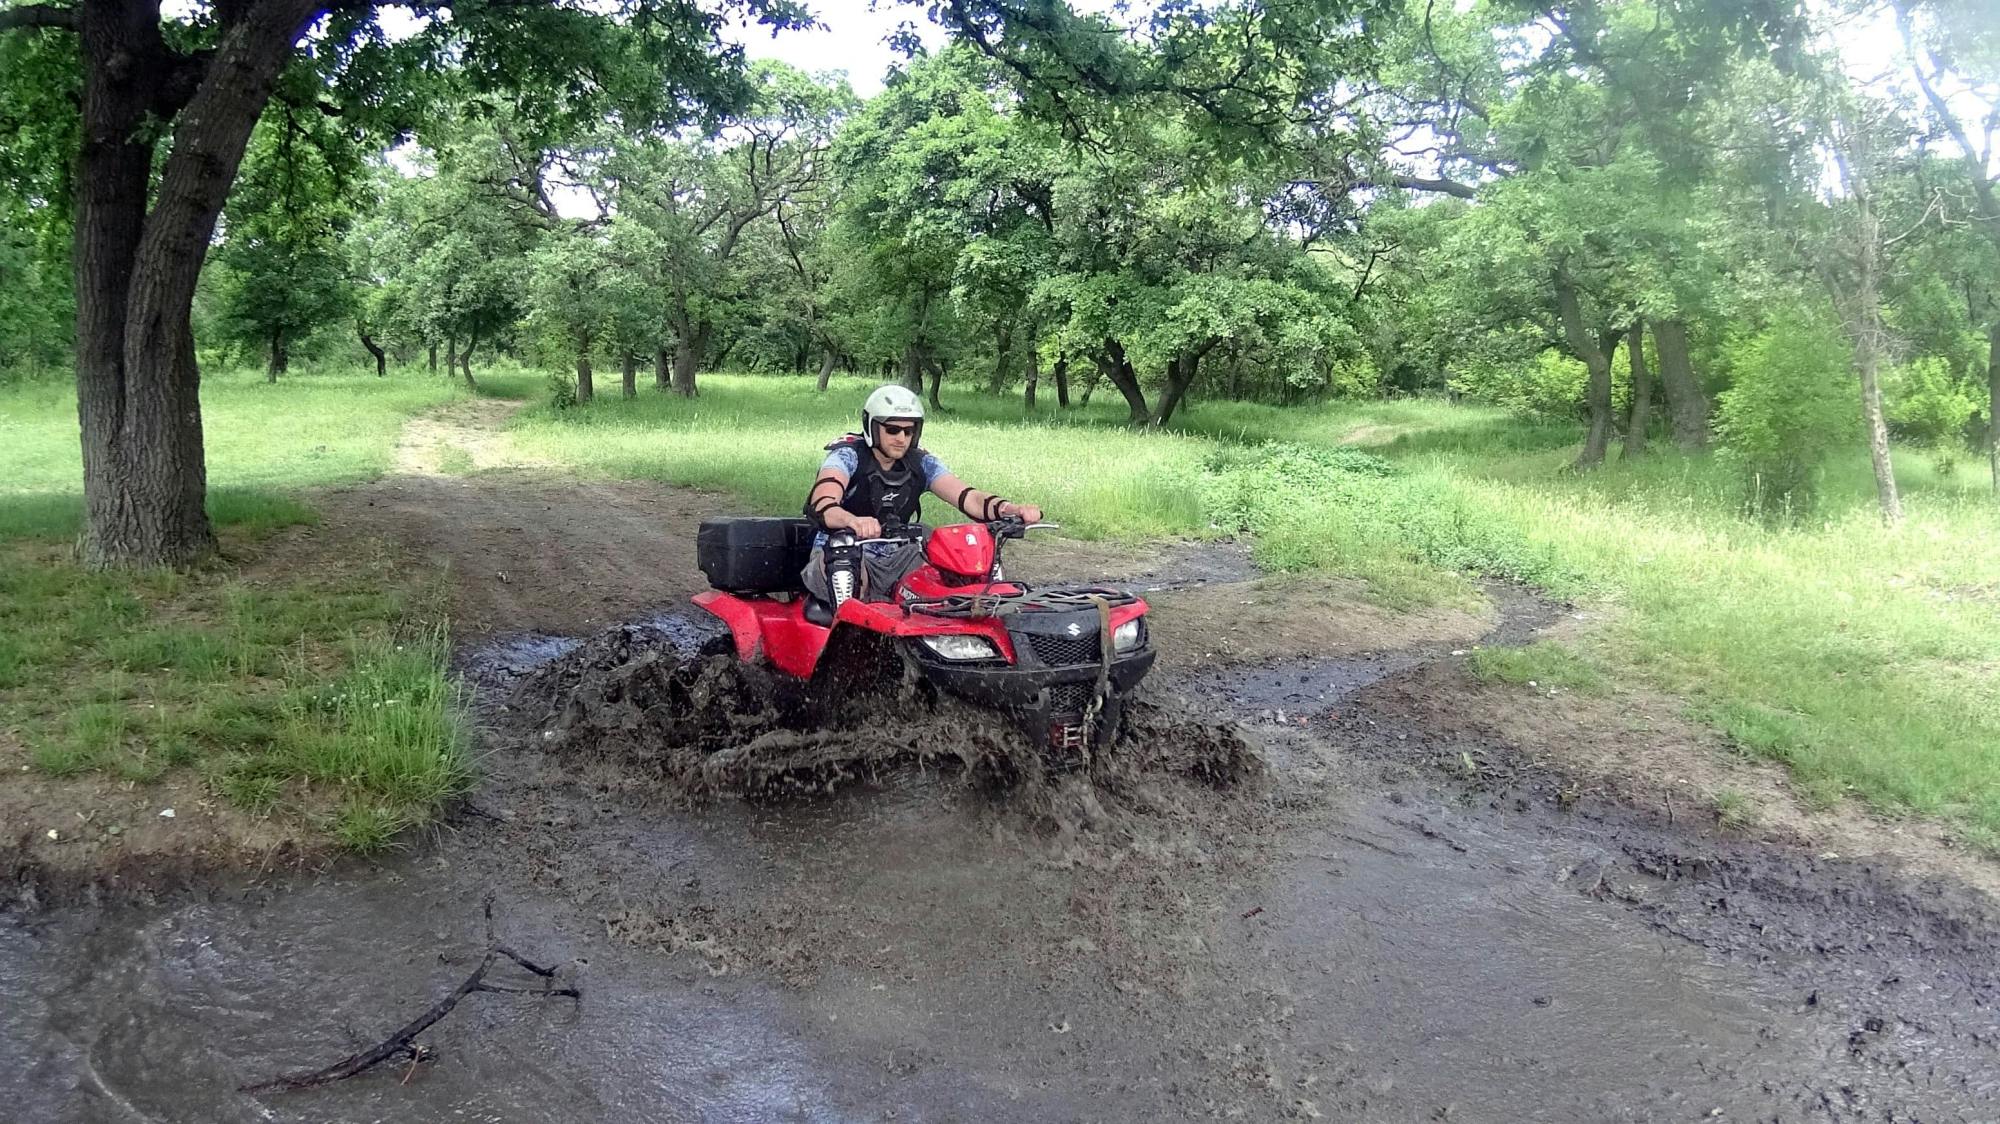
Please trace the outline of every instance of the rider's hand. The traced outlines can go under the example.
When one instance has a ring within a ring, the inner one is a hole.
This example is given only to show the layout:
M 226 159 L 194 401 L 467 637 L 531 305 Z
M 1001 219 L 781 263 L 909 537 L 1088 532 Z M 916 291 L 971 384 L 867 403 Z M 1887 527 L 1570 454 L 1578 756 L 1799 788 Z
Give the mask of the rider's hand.
M 846 528 L 858 539 L 872 539 L 882 537 L 882 527 L 880 521 L 874 518 L 857 516 L 850 519 Z
M 1014 504 L 1010 503 L 1004 513 L 1019 518 L 1025 523 L 1039 523 L 1042 519 L 1042 512 L 1038 506 L 1029 504 Z

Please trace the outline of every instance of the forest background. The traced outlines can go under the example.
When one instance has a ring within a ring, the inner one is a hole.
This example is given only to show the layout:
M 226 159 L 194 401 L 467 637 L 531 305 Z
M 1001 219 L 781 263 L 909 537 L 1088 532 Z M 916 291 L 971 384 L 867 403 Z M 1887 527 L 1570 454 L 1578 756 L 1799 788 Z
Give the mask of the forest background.
M 772 443 L 824 442 L 865 380 L 901 380 L 967 425 L 966 462 L 1024 495 L 1052 489 L 1087 534 L 1255 534 L 1267 565 L 1354 573 L 1399 607 L 1467 596 L 1472 576 L 1507 577 L 1614 606 L 1615 627 L 1507 672 L 1540 683 L 1642 678 L 1681 693 L 1739 745 L 1788 761 L 1817 793 L 1942 814 L 1983 840 L 2000 830 L 2000 567 L 1993 548 L 2000 463 L 2000 14 L 1974 0 L 1882 4 L 1182 2 L 1082 11 L 1033 0 L 891 6 L 901 58 L 866 99 L 842 76 L 746 58 L 730 34 L 810 35 L 810 13 L 788 3 L 349 5 L 247 0 L 99 27 L 92 4 L 0 6 L 0 369 L 11 436 L 0 526 L 21 543 L 75 539 L 88 570 L 191 562 L 214 549 L 213 525 L 297 520 L 275 492 L 382 468 L 365 453 L 344 469 L 268 469 L 288 456 L 201 418 L 257 429 L 285 410 L 330 430 L 405 417 L 459 386 L 535 397 L 515 431 L 560 464 L 732 488 L 775 510 L 797 489 Z M 83 724 L 46 715 L 50 766 L 114 761 L 134 739 L 116 692 Z M 279 781 L 230 744 L 225 779 L 263 800 Z M 57 646 L 119 672 L 133 668 L 86 628 Z M 0 666 L 61 668 L 50 647 L 22 647 Z M 245 367 L 301 396 L 252 401 Z M 19 605 L 67 597 L 62 577 Z

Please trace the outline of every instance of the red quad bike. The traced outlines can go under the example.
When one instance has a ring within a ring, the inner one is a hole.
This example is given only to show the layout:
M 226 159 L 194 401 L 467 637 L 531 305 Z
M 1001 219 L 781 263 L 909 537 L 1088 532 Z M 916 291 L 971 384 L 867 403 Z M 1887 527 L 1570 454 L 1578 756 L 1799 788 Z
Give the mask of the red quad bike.
M 1120 590 L 1078 587 L 1040 590 L 1001 578 L 1000 544 L 1046 524 L 1028 525 L 1015 518 L 928 528 L 913 524 L 888 527 L 879 541 L 922 541 L 926 562 L 890 590 L 849 598 L 833 608 L 806 593 L 800 581 L 818 527 L 806 519 L 732 517 L 705 520 L 698 529 L 697 561 L 713 588 L 692 600 L 727 625 L 740 661 L 765 661 L 787 675 L 806 681 L 822 671 L 830 640 L 849 629 L 882 637 L 918 675 L 946 693 L 1011 714 L 1053 761 L 1073 760 L 1112 743 L 1120 729 L 1124 699 L 1148 672 L 1157 654 L 1148 641 L 1145 601 Z

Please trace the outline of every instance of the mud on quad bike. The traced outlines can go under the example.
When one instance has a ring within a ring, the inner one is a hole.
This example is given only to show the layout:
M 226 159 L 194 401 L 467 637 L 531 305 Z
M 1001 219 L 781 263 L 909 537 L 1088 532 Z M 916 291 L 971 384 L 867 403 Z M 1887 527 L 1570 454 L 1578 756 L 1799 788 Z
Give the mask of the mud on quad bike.
M 1120 590 L 1089 587 L 1038 589 L 1002 578 L 1001 545 L 1038 527 L 1013 518 L 927 528 L 918 524 L 890 525 L 876 542 L 922 542 L 925 562 L 890 590 L 846 598 L 834 607 L 810 595 L 800 582 L 818 527 L 807 519 L 732 517 L 705 520 L 698 530 L 697 559 L 712 588 L 692 600 L 728 627 L 737 659 L 765 662 L 797 680 L 811 680 L 853 648 L 830 643 L 844 633 L 871 634 L 891 646 L 905 668 L 947 694 L 1012 715 L 1032 744 L 1041 744 L 1052 763 L 1086 758 L 1093 748 L 1111 745 L 1120 731 L 1125 699 L 1151 668 L 1156 655 L 1147 633 L 1145 601 Z

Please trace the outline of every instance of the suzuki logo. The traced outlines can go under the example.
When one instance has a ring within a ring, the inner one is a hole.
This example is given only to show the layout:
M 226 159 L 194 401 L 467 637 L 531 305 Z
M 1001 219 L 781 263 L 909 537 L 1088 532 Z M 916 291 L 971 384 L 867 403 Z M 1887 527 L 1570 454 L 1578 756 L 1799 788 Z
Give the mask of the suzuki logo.
M 1067 626 L 1066 633 L 1073 638 L 1077 638 L 1081 636 L 1082 630 L 1080 624 L 1073 622 Z

